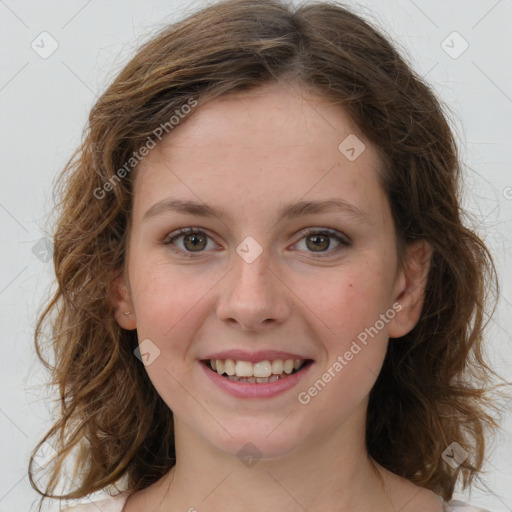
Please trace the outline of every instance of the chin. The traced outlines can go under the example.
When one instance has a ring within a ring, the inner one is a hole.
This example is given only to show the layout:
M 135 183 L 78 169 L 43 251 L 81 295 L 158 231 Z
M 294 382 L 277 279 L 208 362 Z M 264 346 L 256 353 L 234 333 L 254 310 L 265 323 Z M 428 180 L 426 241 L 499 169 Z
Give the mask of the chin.
M 251 422 L 250 426 L 241 422 L 237 425 L 230 425 L 229 434 L 222 429 L 222 436 L 209 435 L 205 436 L 208 442 L 217 449 L 233 456 L 240 458 L 242 462 L 246 457 L 250 460 L 267 459 L 274 459 L 286 456 L 294 452 L 297 447 L 306 442 L 304 436 L 304 432 L 293 432 L 289 429 L 285 429 L 281 423 L 283 418 L 271 421 L 259 421 Z

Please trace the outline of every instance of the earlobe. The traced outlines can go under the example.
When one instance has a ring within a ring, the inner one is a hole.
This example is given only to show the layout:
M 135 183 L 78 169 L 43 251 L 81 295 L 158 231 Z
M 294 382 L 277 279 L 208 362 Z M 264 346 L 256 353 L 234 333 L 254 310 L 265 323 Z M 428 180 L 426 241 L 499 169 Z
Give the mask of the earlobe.
M 429 243 L 425 240 L 421 239 L 409 244 L 406 249 L 406 259 L 403 267 L 397 279 L 397 291 L 395 297 L 395 302 L 400 304 L 401 308 L 393 319 L 390 321 L 388 333 L 390 338 L 397 338 L 403 336 L 412 330 L 419 320 L 423 305 L 432 255 L 432 249 Z
M 115 318 L 122 329 L 131 330 L 136 329 L 136 320 L 135 313 L 131 297 L 130 291 L 125 281 L 124 275 L 122 273 L 117 277 L 115 278 L 112 284 L 113 294 L 112 300 L 114 305 Z

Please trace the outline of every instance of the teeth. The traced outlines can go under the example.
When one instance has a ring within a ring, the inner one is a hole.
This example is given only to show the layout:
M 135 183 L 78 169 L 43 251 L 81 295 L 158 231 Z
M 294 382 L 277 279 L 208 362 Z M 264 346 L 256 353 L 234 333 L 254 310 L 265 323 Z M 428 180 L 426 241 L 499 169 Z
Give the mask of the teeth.
M 266 360 L 253 363 L 249 361 L 235 361 L 231 359 L 222 360 L 218 359 L 216 360 L 210 360 L 211 369 L 215 371 L 220 375 L 226 374 L 230 380 L 241 380 L 252 383 L 256 382 L 261 383 L 272 382 L 279 379 L 283 373 L 290 375 L 294 370 L 298 370 L 304 365 L 305 361 L 300 359 L 276 360 L 272 361 Z
M 252 377 L 253 375 L 253 365 L 251 362 L 245 361 L 237 361 L 236 364 L 235 368 L 236 374 L 238 377 Z
M 272 362 L 272 373 L 280 375 L 279 374 L 283 373 L 283 360 L 276 360 Z
M 284 362 L 284 372 L 288 374 L 291 374 L 294 368 L 294 360 L 287 360 L 285 361 Z
M 261 378 L 268 377 L 272 374 L 272 369 L 270 361 L 263 361 L 253 364 L 253 373 L 255 377 L 257 377 Z
M 233 360 L 229 359 L 227 359 L 224 364 L 224 371 L 228 376 L 232 376 L 235 375 L 235 363 Z

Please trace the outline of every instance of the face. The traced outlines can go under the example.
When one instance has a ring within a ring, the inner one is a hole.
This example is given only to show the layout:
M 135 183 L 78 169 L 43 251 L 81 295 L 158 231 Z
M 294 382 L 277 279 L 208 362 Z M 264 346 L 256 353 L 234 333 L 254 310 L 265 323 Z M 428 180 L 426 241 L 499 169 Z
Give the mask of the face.
M 396 239 L 389 203 L 377 175 L 381 164 L 376 151 L 340 108 L 302 87 L 271 84 L 248 93 L 217 99 L 199 108 L 169 134 L 140 164 L 134 184 L 134 198 L 126 266 L 118 284 L 125 292 L 118 304 L 118 320 L 124 328 L 137 330 L 141 352 L 148 353 L 146 369 L 154 387 L 173 412 L 177 425 L 222 451 L 233 455 L 250 440 L 265 457 L 276 457 L 313 444 L 352 423 L 361 431 L 368 395 L 381 369 L 389 338 L 403 335 L 415 325 L 422 304 L 417 281 L 425 272 L 408 273 L 397 264 Z M 185 201 L 209 207 L 213 214 L 183 207 Z M 217 369 L 236 374 L 231 379 L 210 369 L 212 358 Z M 292 375 L 289 360 L 297 363 Z

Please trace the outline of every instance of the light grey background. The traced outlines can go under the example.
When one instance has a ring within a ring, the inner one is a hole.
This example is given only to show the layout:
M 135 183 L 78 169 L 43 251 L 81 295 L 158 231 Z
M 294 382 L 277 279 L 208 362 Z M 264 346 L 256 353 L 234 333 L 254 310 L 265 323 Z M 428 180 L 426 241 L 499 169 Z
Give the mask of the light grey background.
M 1 228 L 0 313 L 2 318 L 0 428 L 0 512 L 34 510 L 38 496 L 29 483 L 26 470 L 29 452 L 50 425 L 50 415 L 46 403 L 50 394 L 42 388 L 47 373 L 36 358 L 32 340 L 36 317 L 52 280 L 53 270 L 45 252 L 46 220 L 52 206 L 52 182 L 79 142 L 91 105 L 133 52 L 161 26 L 205 4 L 165 0 L 136 1 L 62 0 L 35 1 L 0 0 L 0 133 L 1 155 L 0 220 Z M 467 166 L 465 205 L 474 216 L 469 220 L 493 251 L 501 280 L 502 296 L 488 335 L 487 350 L 495 367 L 508 379 L 512 379 L 512 346 L 509 327 L 512 314 L 512 274 L 506 258 L 511 254 L 512 181 L 511 166 L 512 72 L 511 61 L 512 33 L 512 0 L 388 0 L 384 1 L 346 2 L 381 25 L 405 51 L 413 67 L 430 81 L 454 114 L 450 118 L 460 140 L 461 154 Z M 512 512 L 512 426 L 511 401 L 504 402 L 503 433 L 492 442 L 483 488 L 454 495 L 495 512 Z M 46 30 L 59 45 L 55 52 L 43 59 L 31 46 L 33 40 L 40 53 L 51 50 L 52 39 L 40 34 Z

